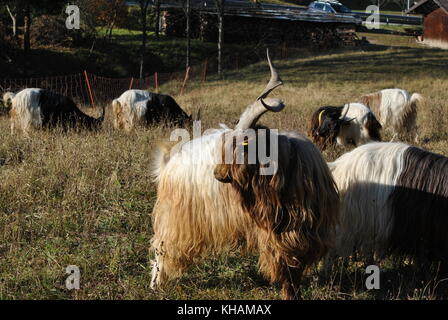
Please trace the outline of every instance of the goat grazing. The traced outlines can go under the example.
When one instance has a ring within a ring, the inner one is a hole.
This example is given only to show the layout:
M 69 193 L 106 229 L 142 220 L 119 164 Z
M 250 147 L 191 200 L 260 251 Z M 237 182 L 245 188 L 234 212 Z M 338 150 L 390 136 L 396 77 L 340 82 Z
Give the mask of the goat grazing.
M 325 106 L 320 108 L 314 112 L 309 123 L 308 130 L 308 134 L 316 145 L 323 151 L 330 144 L 337 143 L 344 146 L 351 145 L 357 146 L 372 141 L 381 141 L 380 131 L 381 126 L 371 111 L 365 105 L 358 103 L 352 103 L 341 107 Z
M 40 128 L 53 128 L 57 126 L 61 126 L 65 130 L 69 128 L 75 128 L 80 127 L 92 130 L 99 129 L 104 119 L 105 110 L 100 118 L 96 119 L 85 114 L 79 110 L 73 100 L 60 94 L 45 89 L 35 88 L 27 88 L 17 93 L 12 100 L 10 114 L 11 130 L 12 135 L 16 126 L 26 135 L 31 127 Z
M 354 248 L 368 254 L 375 252 L 379 257 L 392 254 L 421 258 L 425 261 L 436 259 L 448 263 L 448 238 L 446 234 L 448 223 L 448 158 L 443 156 L 401 143 L 385 143 L 378 142 L 361 146 L 343 155 L 329 165 L 341 195 L 341 219 L 337 234 L 336 255 L 349 256 Z
M 370 108 L 378 118 L 381 124 L 385 128 L 391 128 L 393 132 L 393 136 L 391 141 L 395 140 L 399 135 L 403 134 L 412 135 L 414 142 L 418 143 L 418 137 L 416 121 L 417 115 L 417 102 L 421 102 L 423 98 L 420 94 L 416 93 L 411 94 L 405 90 L 399 89 L 385 89 L 378 92 L 362 96 L 359 101 Z
M 165 121 L 171 124 L 183 126 L 187 122 L 192 121 L 192 117 L 185 113 L 172 97 L 168 95 L 152 93 L 144 90 L 127 90 L 117 99 L 113 100 L 112 105 L 114 120 L 114 127 L 117 129 L 124 129 L 129 132 L 137 123 L 143 123 L 147 125 L 160 122 Z
M 272 281 L 281 283 L 283 297 L 287 299 L 300 298 L 300 284 L 303 272 L 326 253 L 332 243 L 339 212 L 339 197 L 331 174 L 318 149 L 303 135 L 292 132 L 279 132 L 256 125 L 258 120 L 266 111 L 279 112 L 285 107 L 279 99 L 267 98 L 268 94 L 282 83 L 268 56 L 268 60 L 271 71 L 271 80 L 259 98 L 243 112 L 235 129 L 221 128 L 208 135 L 184 143 L 176 150 L 167 145 L 159 149 L 155 162 L 154 175 L 158 184 L 156 203 L 153 212 L 153 223 L 154 233 L 152 244 L 155 254 L 151 287 L 159 287 L 171 278 L 178 276 L 195 261 L 207 253 L 221 251 L 243 245 L 248 250 L 259 250 L 259 270 Z M 262 161 L 258 152 L 264 147 L 270 155 L 279 154 L 276 160 Z M 271 166 L 277 170 L 263 175 L 263 170 Z M 276 151 L 266 140 L 278 142 Z M 251 156 L 256 154 L 255 158 L 251 161 Z

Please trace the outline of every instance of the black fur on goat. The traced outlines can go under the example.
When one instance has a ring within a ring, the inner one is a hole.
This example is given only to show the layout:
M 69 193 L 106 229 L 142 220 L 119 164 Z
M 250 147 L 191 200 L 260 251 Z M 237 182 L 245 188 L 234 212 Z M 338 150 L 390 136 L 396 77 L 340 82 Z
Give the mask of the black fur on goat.
M 90 130 L 96 130 L 100 128 L 104 120 L 105 111 L 104 106 L 102 114 L 98 119 L 89 116 L 80 111 L 71 98 L 48 90 L 43 89 L 40 91 L 39 102 L 42 120 L 42 124 L 44 127 L 53 128 L 60 125 L 64 129 L 81 127 Z
M 148 100 L 147 105 L 147 111 L 145 115 L 145 120 L 147 124 L 151 124 L 158 123 L 165 121 L 170 124 L 183 126 L 192 122 L 192 116 L 187 114 L 176 102 L 171 96 L 163 94 L 153 94 L 151 99 Z

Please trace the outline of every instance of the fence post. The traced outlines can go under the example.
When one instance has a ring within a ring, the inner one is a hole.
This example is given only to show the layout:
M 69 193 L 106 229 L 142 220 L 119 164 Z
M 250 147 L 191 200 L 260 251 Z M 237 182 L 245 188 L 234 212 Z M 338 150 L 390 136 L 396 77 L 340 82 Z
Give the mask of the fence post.
M 134 78 L 132 76 L 130 83 L 129 91 L 130 89 L 131 91 L 133 84 Z
M 94 101 L 92 91 L 90 84 L 90 83 L 87 72 L 85 69 L 84 73 L 88 89 L 89 93 L 90 99 L 92 106 L 94 106 Z
M 155 88 L 156 92 L 158 92 L 159 85 L 158 80 L 158 72 L 155 72 L 154 74 Z
M 208 65 L 208 58 L 206 58 L 205 62 L 204 60 L 204 65 L 202 77 L 202 82 L 205 82 L 207 77 Z
M 184 80 L 181 88 L 180 94 L 181 96 L 184 92 L 185 87 L 189 77 L 190 67 L 187 67 Z

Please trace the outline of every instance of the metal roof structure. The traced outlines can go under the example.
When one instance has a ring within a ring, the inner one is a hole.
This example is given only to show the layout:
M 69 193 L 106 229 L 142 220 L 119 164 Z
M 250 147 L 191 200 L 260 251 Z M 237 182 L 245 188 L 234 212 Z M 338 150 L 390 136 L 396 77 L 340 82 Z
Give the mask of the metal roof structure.
M 423 0 L 418 2 L 409 9 L 406 13 L 417 13 L 421 14 L 426 15 L 440 8 L 442 8 L 448 15 L 448 0 Z
M 231 0 L 224 0 L 224 15 L 229 16 L 235 16 L 270 19 L 293 21 L 300 21 L 324 23 L 360 24 L 362 20 L 353 14 L 335 14 L 314 12 L 308 11 L 305 7 L 270 4 L 255 4 L 249 1 Z M 214 0 L 191 0 L 191 9 L 210 14 L 217 14 L 216 4 Z M 179 9 L 183 8 L 181 1 L 165 2 L 161 6 L 162 9 Z

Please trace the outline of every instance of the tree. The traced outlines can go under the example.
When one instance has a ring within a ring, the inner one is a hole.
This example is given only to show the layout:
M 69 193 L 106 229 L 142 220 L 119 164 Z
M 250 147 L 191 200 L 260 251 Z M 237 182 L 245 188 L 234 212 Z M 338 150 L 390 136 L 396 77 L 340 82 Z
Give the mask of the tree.
M 160 19 L 160 14 L 161 4 L 161 0 L 155 0 L 155 35 L 156 39 L 159 39 Z
M 147 19 L 148 7 L 151 1 L 153 0 L 138 0 L 138 2 L 140 9 L 141 19 L 142 41 L 141 49 L 140 70 L 140 78 L 144 78 L 143 77 L 144 59 L 146 51 L 147 35 Z
M 218 15 L 218 59 L 217 57 L 218 63 L 218 73 L 219 77 L 222 77 L 222 49 L 224 33 L 224 1 L 226 0 L 215 0 L 215 4 L 217 9 Z
M 51 14 L 57 12 L 61 12 L 62 7 L 65 5 L 65 0 L 42 0 L 38 1 L 26 0 L 8 0 L 3 2 L 7 5 L 7 10 L 11 18 L 13 26 L 13 36 L 15 33 L 16 37 L 18 33 L 17 22 L 19 16 L 23 16 L 23 46 L 24 54 L 26 55 L 29 53 L 31 45 L 30 44 L 30 33 L 32 22 L 33 16 L 38 16 L 44 14 Z
M 186 37 L 187 41 L 186 50 L 186 68 L 190 67 L 191 46 L 191 15 L 190 0 L 184 0 L 183 3 L 184 10 L 186 17 Z
M 97 0 L 93 2 L 96 6 L 95 11 L 97 11 L 97 19 L 100 23 L 100 25 L 106 28 L 105 35 L 111 40 L 113 30 L 115 26 L 124 23 L 127 17 L 126 0 Z
M 17 37 L 17 10 L 14 6 L 12 10 L 8 4 L 6 4 L 6 9 L 12 21 L 12 25 L 13 37 Z
M 24 6 L 24 36 L 23 45 L 24 55 L 28 55 L 31 46 L 30 45 L 30 31 L 32 20 L 30 3 L 26 2 Z

